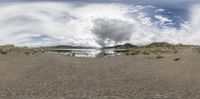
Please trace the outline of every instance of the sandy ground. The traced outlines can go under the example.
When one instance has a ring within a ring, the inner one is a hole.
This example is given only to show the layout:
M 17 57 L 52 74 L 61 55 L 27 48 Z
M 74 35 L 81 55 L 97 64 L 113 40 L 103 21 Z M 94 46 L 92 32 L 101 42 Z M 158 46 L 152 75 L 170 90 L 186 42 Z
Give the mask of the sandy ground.
M 157 59 L 155 55 L 146 55 L 124 56 L 105 57 L 91 58 L 84 58 L 70 57 L 66 56 L 47 53 L 34 55 L 27 55 L 16 53 L 11 53 L 4 55 L 0 55 L 0 99 L 200 99 L 200 53 L 192 48 L 186 48 L 184 49 L 179 49 L 177 54 L 172 54 L 164 55 L 163 54 L 164 58 Z M 175 61 L 176 58 L 180 58 L 180 60 Z

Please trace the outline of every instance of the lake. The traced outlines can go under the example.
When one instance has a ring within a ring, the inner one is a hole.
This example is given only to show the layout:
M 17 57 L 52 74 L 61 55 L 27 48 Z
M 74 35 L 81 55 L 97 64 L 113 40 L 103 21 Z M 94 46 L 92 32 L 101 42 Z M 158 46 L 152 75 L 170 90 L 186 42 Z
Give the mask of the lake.
M 120 53 L 115 52 L 115 49 L 54 49 L 50 51 L 60 54 L 63 54 L 68 56 L 79 57 L 92 57 L 90 58 L 96 57 L 100 57 L 113 56 L 120 55 Z

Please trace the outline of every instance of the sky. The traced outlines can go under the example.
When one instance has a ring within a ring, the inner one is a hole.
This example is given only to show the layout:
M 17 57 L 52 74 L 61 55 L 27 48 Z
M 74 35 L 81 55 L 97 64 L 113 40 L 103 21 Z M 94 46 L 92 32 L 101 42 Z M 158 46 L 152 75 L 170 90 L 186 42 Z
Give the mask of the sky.
M 154 42 L 167 42 L 175 44 L 185 44 L 200 45 L 200 4 L 199 0 L 0 0 L 0 45 L 10 44 L 14 44 L 18 46 L 41 46 L 62 45 L 85 46 L 100 47 L 118 45 L 116 44 L 131 43 L 137 45 L 145 45 Z

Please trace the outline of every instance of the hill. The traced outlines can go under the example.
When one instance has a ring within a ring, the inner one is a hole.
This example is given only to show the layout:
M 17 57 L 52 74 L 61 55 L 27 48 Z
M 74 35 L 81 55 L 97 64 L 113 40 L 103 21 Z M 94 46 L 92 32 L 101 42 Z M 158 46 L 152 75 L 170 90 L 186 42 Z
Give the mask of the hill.
M 126 49 L 135 48 L 139 47 L 130 43 L 124 43 L 126 44 L 113 46 L 107 47 L 102 48 L 104 49 Z

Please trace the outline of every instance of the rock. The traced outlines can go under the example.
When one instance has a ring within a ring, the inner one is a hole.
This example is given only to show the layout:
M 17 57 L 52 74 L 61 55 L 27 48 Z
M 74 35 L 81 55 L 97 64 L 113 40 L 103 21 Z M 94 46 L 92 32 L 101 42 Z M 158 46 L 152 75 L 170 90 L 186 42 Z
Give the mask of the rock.
M 45 53 L 45 50 L 40 48 L 26 48 L 28 49 L 24 49 L 24 53 L 27 55 L 34 55 L 40 53 Z
M 133 51 L 129 54 L 133 55 L 137 55 L 141 53 L 140 51 Z
M 0 54 L 8 54 L 6 53 L 11 52 L 24 53 L 26 55 L 28 55 L 40 53 L 45 53 L 46 50 L 43 48 L 35 48 L 21 47 L 17 47 L 13 45 L 3 45 L 5 46 L 0 46 Z
M 0 54 L 7 54 L 10 50 L 10 48 L 6 47 L 0 47 Z
M 30 55 L 32 53 L 29 51 L 25 51 L 24 54 L 26 55 Z
M 5 46 L 0 46 L 0 54 L 6 54 L 10 51 L 14 49 L 16 47 L 13 45 L 3 45 Z
M 43 49 L 40 50 L 41 53 L 45 53 L 45 50 Z
M 33 54 L 37 54 L 39 51 L 36 49 L 32 49 L 31 52 Z
M 175 58 L 174 61 L 179 61 L 181 59 L 179 58 Z
M 148 55 L 150 55 L 150 52 L 149 51 L 145 51 L 141 54 Z
M 0 48 L 0 53 L 3 54 L 7 54 L 9 50 L 10 49 L 4 48 Z
M 155 58 L 159 59 L 164 58 L 163 56 L 159 55 Z

